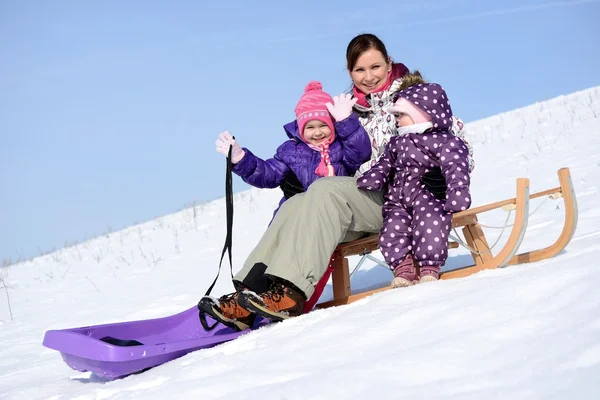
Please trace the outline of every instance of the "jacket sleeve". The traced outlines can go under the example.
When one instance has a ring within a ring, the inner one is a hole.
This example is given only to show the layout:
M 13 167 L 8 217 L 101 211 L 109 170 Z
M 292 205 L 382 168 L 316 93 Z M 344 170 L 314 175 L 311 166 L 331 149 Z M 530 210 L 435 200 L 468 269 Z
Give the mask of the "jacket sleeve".
M 467 136 L 464 122 L 460 119 L 453 115 L 453 120 L 452 131 L 453 135 L 459 138 L 463 141 L 467 148 L 469 152 L 467 159 L 468 160 L 469 172 L 473 171 L 475 165 L 473 155 L 474 157 L 473 151 L 473 147 L 468 143 Z
M 449 134 L 448 137 L 442 142 L 440 152 L 440 167 L 447 184 L 445 209 L 449 212 L 456 212 L 467 209 L 471 206 L 469 163 L 468 157 L 470 152 L 462 139 Z
M 233 165 L 232 171 L 242 178 L 243 181 L 257 188 L 275 188 L 279 186 L 289 170 L 288 166 L 283 160 L 281 156 L 285 143 L 278 148 L 274 157 L 266 160 L 259 158 L 246 148 L 244 148 L 245 154 L 243 158 L 238 163 Z
M 343 156 L 342 161 L 349 175 L 354 175 L 361 165 L 370 159 L 371 155 L 371 147 L 369 135 L 360 123 L 356 114 L 352 113 L 349 117 L 341 121 L 335 123 L 336 134 L 340 141 L 342 148 L 342 152 Z
M 358 178 L 357 183 L 358 188 L 367 190 L 380 191 L 387 185 L 390 178 L 392 178 L 391 173 L 394 165 L 396 161 L 397 153 L 396 145 L 397 141 L 397 137 L 393 137 L 387 145 L 384 152 L 377 162 L 368 170 L 363 173 L 363 175 Z

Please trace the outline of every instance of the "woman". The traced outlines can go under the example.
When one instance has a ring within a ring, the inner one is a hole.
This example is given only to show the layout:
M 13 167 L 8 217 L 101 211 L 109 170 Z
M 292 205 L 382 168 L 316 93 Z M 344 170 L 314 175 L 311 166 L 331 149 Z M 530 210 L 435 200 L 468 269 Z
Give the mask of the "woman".
M 234 285 L 238 291 L 216 299 L 206 296 L 199 301 L 199 308 L 221 322 L 236 329 L 244 329 L 251 325 L 256 314 L 277 321 L 301 314 L 306 301 L 315 295 L 315 287 L 326 271 L 331 256 L 338 244 L 356 239 L 367 233 L 378 233 L 382 226 L 382 206 L 384 201 L 382 192 L 358 190 L 356 177 L 333 177 L 318 178 L 305 192 L 296 194 L 283 204 L 258 244 L 248 257 L 243 268 L 234 276 Z M 367 170 L 376 162 L 391 137 L 396 134 L 395 118 L 386 110 L 393 105 L 395 93 L 399 91 L 402 76 L 409 71 L 403 64 L 392 62 L 382 41 L 373 34 L 360 34 L 349 43 L 346 54 L 348 71 L 353 83 L 353 95 L 357 100 L 355 111 L 370 137 L 372 150 L 371 159 L 360 167 L 358 175 Z M 434 194 L 445 196 L 445 181 L 438 171 L 423 181 Z

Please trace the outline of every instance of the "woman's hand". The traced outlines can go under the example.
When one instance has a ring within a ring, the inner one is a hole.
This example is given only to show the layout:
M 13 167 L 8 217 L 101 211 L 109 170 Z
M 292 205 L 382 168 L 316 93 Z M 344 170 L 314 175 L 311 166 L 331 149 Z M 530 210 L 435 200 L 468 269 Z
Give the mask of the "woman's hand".
M 223 131 L 225 132 L 220 133 L 217 139 L 216 144 L 216 150 L 227 157 L 228 155 L 230 145 L 232 147 L 231 160 L 232 163 L 235 164 L 242 160 L 245 154 L 244 150 L 239 146 L 234 138 L 230 135 L 228 131 Z
M 328 109 L 334 120 L 338 122 L 343 120 L 349 117 L 352 113 L 352 108 L 356 103 L 358 99 L 356 98 L 352 98 L 352 94 L 346 94 L 342 93 L 341 95 L 332 97 L 334 102 L 332 105 L 330 102 L 326 103 Z

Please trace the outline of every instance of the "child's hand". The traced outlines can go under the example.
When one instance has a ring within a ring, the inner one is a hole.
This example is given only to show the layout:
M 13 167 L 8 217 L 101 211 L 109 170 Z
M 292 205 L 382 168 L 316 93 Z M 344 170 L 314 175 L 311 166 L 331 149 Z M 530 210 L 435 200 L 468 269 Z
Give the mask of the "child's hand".
M 343 94 L 343 93 L 339 96 L 334 96 L 333 98 L 334 104 L 329 103 L 331 102 L 326 103 L 327 108 L 334 119 L 339 122 L 349 117 L 352 113 L 352 109 L 358 98 L 352 98 L 352 94 Z
M 463 211 L 469 208 L 471 204 L 470 192 L 468 187 L 461 187 L 457 188 L 450 188 L 447 190 L 446 199 L 444 206 L 445 211 L 450 213 L 454 213 L 458 212 Z
M 225 132 L 220 133 L 216 142 L 216 147 L 217 151 L 227 157 L 229 151 L 229 147 L 232 146 L 231 162 L 234 164 L 238 163 L 244 157 L 245 153 L 241 148 L 234 138 L 230 135 L 228 131 L 223 131 Z

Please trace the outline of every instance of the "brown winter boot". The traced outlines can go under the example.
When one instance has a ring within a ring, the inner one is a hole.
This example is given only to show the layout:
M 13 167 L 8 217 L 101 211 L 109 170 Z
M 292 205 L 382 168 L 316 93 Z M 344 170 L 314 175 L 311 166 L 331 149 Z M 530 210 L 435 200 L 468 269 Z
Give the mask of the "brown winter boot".
M 393 288 L 397 288 L 410 286 L 417 283 L 417 271 L 414 265 L 412 255 L 409 255 L 393 269 L 394 279 L 392 280 L 391 285 Z
M 218 300 L 210 296 L 205 296 L 199 301 L 198 308 L 216 320 L 233 329 L 240 331 L 247 329 L 254 323 L 255 315 L 240 305 L 238 301 L 239 291 L 222 296 Z
M 420 276 L 419 283 L 433 282 L 439 280 L 440 268 L 439 266 L 421 266 L 420 269 Z
M 241 306 L 254 313 L 272 321 L 279 321 L 300 315 L 302 312 L 306 299 L 304 294 L 290 284 L 278 283 L 274 282 L 268 291 L 261 293 L 257 293 L 247 290 L 240 293 L 238 300 Z

